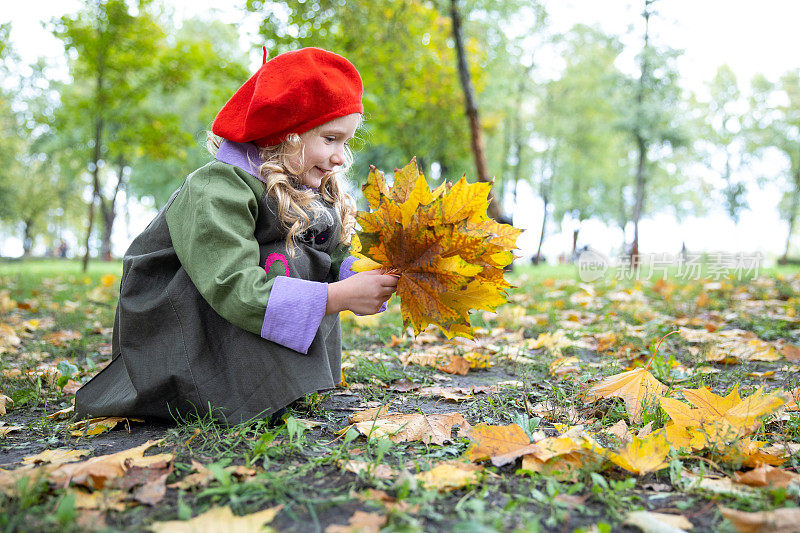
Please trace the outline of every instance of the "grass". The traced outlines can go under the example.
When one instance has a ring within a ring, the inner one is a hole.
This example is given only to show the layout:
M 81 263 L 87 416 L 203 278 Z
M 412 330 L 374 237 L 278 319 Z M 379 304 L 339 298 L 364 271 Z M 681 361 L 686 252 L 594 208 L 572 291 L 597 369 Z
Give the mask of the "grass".
M 623 404 L 614 398 L 586 405 L 582 398 L 589 382 L 623 371 L 632 362 L 571 345 L 558 354 L 545 348 L 527 349 L 525 342 L 562 328 L 573 339 L 576 326 L 585 335 L 612 332 L 618 336 L 615 349 L 627 344 L 640 365 L 652 355 L 652 341 L 677 328 L 673 318 L 702 316 L 704 321 L 738 308 L 743 290 L 755 301 L 781 301 L 785 313 L 800 312 L 791 279 L 797 272 L 785 266 L 768 272 L 769 285 L 734 279 L 718 290 L 670 277 L 662 287 L 648 281 L 626 284 L 608 277 L 591 285 L 603 298 L 588 299 L 574 266 L 519 266 L 512 275 L 511 303 L 494 314 L 478 314 L 475 322 L 484 332 L 479 349 L 495 363 L 492 368 L 471 370 L 466 376 L 448 375 L 431 368 L 400 364 L 398 355 L 434 350 L 443 343 L 415 344 L 410 336 L 403 337 L 402 321 L 396 303 L 381 317 L 345 317 L 342 324 L 348 389 L 312 394 L 292 408 L 285 424 L 271 429 L 263 420 L 226 428 L 209 418 L 188 417 L 173 424 L 131 424 L 131 435 L 120 429 L 88 439 L 71 436 L 67 421 L 49 420 L 45 415 L 70 404 L 71 395 L 62 391 L 65 381 L 42 376 L 12 377 L 5 372 L 26 372 L 49 366 L 84 382 L 106 360 L 121 263 L 92 262 L 86 275 L 77 261 L 44 260 L 27 262 L 0 261 L 0 323 L 14 324 L 15 332 L 25 320 L 39 320 L 39 325 L 24 333 L 19 349 L 0 358 L 0 390 L 16 402 L 4 420 L 26 426 L 25 433 L 0 437 L 0 448 L 14 469 L 21 458 L 51 447 L 91 448 L 95 456 L 163 437 L 162 449 L 176 455 L 169 483 L 187 479 L 196 460 L 213 474 L 205 486 L 194 489 L 169 489 L 161 505 L 104 513 L 109 530 L 139 530 L 158 520 L 188 519 L 214 506 L 229 505 L 238 515 L 281 504 L 285 505 L 274 525 L 280 530 L 322 531 L 331 524 L 345 525 L 356 510 L 384 514 L 390 531 L 601 531 L 619 528 L 623 517 L 631 510 L 667 508 L 691 514 L 696 531 L 715 531 L 727 526 L 716 510 L 718 504 L 750 511 L 793 505 L 799 497 L 795 488 L 759 491 L 756 497 L 716 495 L 690 489 L 679 479 L 682 469 L 709 470 L 708 458 L 675 457 L 667 470 L 636 477 L 614 466 L 597 472 L 587 468 L 568 480 L 520 470 L 519 462 L 499 467 L 488 466 L 482 482 L 458 490 L 441 492 L 425 488 L 414 476 L 442 461 L 457 459 L 471 446 L 466 436 L 439 445 L 365 438 L 348 426 L 347 417 L 356 411 L 385 403 L 403 413 L 461 412 L 472 424 L 517 424 L 530 436 L 556 434 L 573 412 L 591 421 L 587 429 L 598 431 L 627 418 Z M 665 340 L 651 371 L 673 390 L 708 386 L 721 395 L 738 383 L 743 396 L 760 386 L 790 388 L 797 386 L 796 373 L 779 369 L 786 362 L 712 366 L 683 339 L 674 334 Z M 0 500 L 0 530 L 83 531 L 86 511 L 78 508 L 72 491 L 42 483 L 24 482 Z M 506 386 L 458 403 L 391 390 L 401 379 L 422 386 L 473 386 L 518 379 L 525 387 Z M 740 312 L 726 327 L 745 328 L 765 340 L 797 343 L 800 330 L 795 322 Z M 770 441 L 776 434 L 800 441 L 800 414 L 774 421 L 753 437 Z M 581 363 L 576 375 L 553 376 L 549 365 L 559 357 L 577 356 Z M 713 374 L 693 373 L 675 382 L 674 365 L 720 370 Z M 668 417 L 654 405 L 641 422 L 661 425 Z M 369 489 L 385 491 L 395 502 L 393 508 L 365 495 Z M 341 470 L 342 463 L 359 460 L 371 466 L 359 474 Z M 548 400 L 555 410 L 546 416 L 531 412 L 532 407 Z M 753 370 L 773 370 L 779 378 L 771 381 L 752 377 Z M 495 331 L 522 335 L 519 342 L 490 334 Z M 230 467 L 254 468 L 255 475 L 236 475 Z M 386 480 L 379 468 L 390 467 L 398 473 Z M 581 317 L 590 313 L 600 318 L 581 326 Z M 3 299 L 16 301 L 16 308 L 3 309 Z M 75 336 L 59 340 L 62 331 L 75 331 Z M 506 359 L 507 355 L 522 355 L 528 362 Z M 794 457 L 784 467 L 798 468 Z M 705 292 L 708 303 L 695 305 Z M 654 490 L 651 486 L 668 486 L 670 491 Z M 733 466 L 725 465 L 723 473 L 732 474 Z

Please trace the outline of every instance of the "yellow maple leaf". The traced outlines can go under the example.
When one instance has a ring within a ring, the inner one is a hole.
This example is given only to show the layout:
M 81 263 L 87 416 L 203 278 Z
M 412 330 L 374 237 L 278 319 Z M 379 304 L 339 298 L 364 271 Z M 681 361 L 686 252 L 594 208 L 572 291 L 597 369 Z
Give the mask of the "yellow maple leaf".
M 752 395 L 744 399 L 740 397 L 737 384 L 727 396 L 718 396 L 705 387 L 697 389 L 686 389 L 681 391 L 685 397 L 695 408 L 689 406 L 675 399 L 661 398 L 660 403 L 675 425 L 668 433 L 683 445 L 687 444 L 687 440 L 681 440 L 680 434 L 689 435 L 688 445 L 697 450 L 712 445 L 719 449 L 755 431 L 760 425 L 760 419 L 776 410 L 787 401 L 780 392 L 766 393 L 760 388 Z
M 641 475 L 666 468 L 669 463 L 665 460 L 671 448 L 663 429 L 647 435 L 643 440 L 632 434 L 631 440 L 626 446 L 617 451 L 608 452 L 607 458 L 615 464 L 628 471 Z
M 430 324 L 438 325 L 449 338 L 455 335 L 473 337 L 469 311 L 477 309 L 492 311 L 507 301 L 504 290 L 510 286 L 503 277 L 503 270 L 514 258 L 512 252 L 521 230 L 490 220 L 486 215 L 490 185 L 485 183 L 470 184 L 463 177 L 454 185 L 444 184 L 432 192 L 413 158 L 409 165 L 395 171 L 393 187 L 389 188 L 382 173 L 372 167 L 363 190 L 372 212 L 359 212 L 356 218 L 361 230 L 351 243 L 351 253 L 357 260 L 352 268 L 358 272 L 381 268 L 399 275 L 397 293 L 405 326 L 411 325 L 417 335 Z
M 454 461 L 447 461 L 438 464 L 428 471 L 419 473 L 414 476 L 428 489 L 435 489 L 442 492 L 458 489 L 479 482 L 481 478 L 483 467 L 479 465 Z
M 516 424 L 512 424 L 508 426 L 499 426 L 483 424 L 478 424 L 470 429 L 469 437 L 472 442 L 465 454 L 472 461 L 477 462 L 496 457 L 516 453 L 515 458 L 530 452 L 530 439 L 521 427 Z
M 271 528 L 261 529 L 267 523 L 271 522 L 281 509 L 282 505 L 271 508 L 247 515 L 238 516 L 234 515 L 228 506 L 222 507 L 213 507 L 207 511 L 187 521 L 175 521 L 155 522 L 148 527 L 156 533 L 167 533 L 226 531 L 232 532 L 275 531 Z
M 643 404 L 647 403 L 664 394 L 667 388 L 661 383 L 648 371 L 643 367 L 611 376 L 594 386 L 587 392 L 586 404 L 602 398 L 618 397 L 624 400 L 626 408 L 630 421 L 634 423 L 640 421 Z

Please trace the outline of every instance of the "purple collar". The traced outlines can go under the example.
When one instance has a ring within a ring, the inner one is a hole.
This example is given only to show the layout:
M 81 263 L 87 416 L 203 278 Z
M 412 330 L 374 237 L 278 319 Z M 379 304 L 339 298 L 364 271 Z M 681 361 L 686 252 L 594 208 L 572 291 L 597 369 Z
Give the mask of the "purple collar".
M 227 140 L 223 140 L 215 156 L 217 160 L 240 168 L 261 181 L 264 181 L 257 169 L 264 163 L 258 154 L 258 148 L 252 143 L 239 143 Z

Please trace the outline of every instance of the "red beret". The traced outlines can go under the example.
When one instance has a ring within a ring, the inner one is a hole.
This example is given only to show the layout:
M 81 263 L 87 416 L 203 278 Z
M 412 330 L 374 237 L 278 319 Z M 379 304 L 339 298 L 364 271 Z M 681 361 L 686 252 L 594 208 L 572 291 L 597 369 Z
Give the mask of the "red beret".
M 212 128 L 214 134 L 235 142 L 253 142 L 259 146 L 271 146 L 283 142 L 289 133 L 300 134 L 336 118 L 354 113 L 363 113 L 362 97 L 363 87 L 359 73 L 348 60 L 338 55 L 319 48 L 304 48 L 281 54 L 263 64 L 257 72 L 237 90 L 216 116 Z

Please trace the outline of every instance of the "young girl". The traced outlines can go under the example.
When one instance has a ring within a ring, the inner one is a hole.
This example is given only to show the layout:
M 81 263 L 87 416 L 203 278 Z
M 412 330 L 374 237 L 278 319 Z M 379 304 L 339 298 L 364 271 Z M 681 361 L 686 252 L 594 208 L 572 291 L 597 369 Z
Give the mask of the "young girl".
M 172 418 L 192 413 L 207 414 L 231 424 L 284 412 L 285 406 L 311 392 L 334 387 L 341 379 L 341 351 L 338 312 L 348 309 L 360 314 L 376 313 L 397 287 L 397 278 L 376 271 L 353 274 L 347 245 L 354 220 L 351 199 L 341 190 L 335 173 L 352 162 L 347 145 L 362 119 L 362 81 L 355 67 L 342 57 L 318 48 L 306 48 L 277 56 L 263 65 L 220 110 L 212 127 L 216 159 L 192 173 L 125 254 L 119 299 L 113 333 L 112 362 L 76 393 L 76 410 L 79 417 L 112 416 Z

